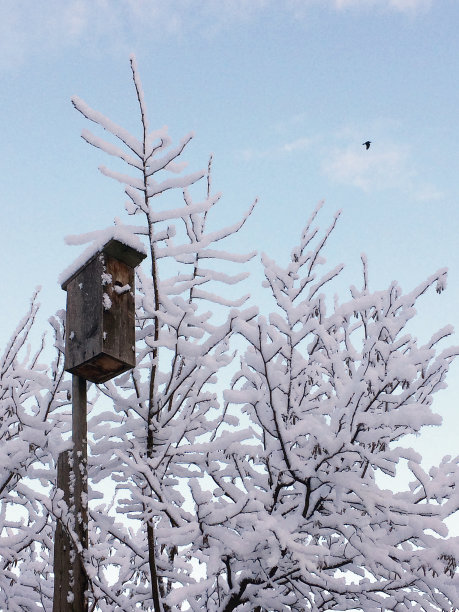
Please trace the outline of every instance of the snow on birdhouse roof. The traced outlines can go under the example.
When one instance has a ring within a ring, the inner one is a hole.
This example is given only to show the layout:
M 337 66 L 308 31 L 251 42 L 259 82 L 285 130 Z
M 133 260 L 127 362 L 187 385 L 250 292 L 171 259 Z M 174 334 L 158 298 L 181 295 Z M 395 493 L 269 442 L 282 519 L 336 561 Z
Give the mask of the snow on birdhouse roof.
M 100 230 L 82 235 L 66 237 L 66 243 L 74 245 L 78 244 L 82 244 L 92 240 L 91 244 L 59 275 L 58 281 L 64 290 L 69 283 L 83 267 L 87 265 L 89 261 L 102 252 L 119 260 L 134 268 L 146 257 L 145 247 L 137 236 L 125 226 L 115 226 L 104 230 Z

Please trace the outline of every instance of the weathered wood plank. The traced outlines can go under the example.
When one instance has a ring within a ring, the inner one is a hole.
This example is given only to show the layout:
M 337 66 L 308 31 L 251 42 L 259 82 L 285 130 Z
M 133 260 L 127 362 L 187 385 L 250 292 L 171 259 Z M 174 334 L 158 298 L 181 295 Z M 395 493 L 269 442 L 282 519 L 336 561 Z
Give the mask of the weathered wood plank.
M 135 367 L 135 352 L 133 348 L 135 344 L 135 312 L 134 291 L 135 277 L 134 270 L 125 264 L 111 257 L 106 257 L 106 270 L 110 275 L 112 279 L 106 290 L 111 302 L 111 307 L 103 312 L 103 325 L 104 329 L 103 340 L 104 352 L 131 367 Z
M 66 353 L 66 370 L 73 372 L 78 365 L 93 359 L 101 352 L 103 331 L 103 288 L 102 284 L 103 262 L 103 255 L 92 260 L 67 286 L 66 333 L 65 349 Z
M 88 516 L 87 505 L 88 493 L 87 470 L 87 383 L 85 379 L 78 376 L 72 375 L 72 429 L 73 451 L 73 500 L 75 523 L 75 531 L 82 550 L 74 555 L 73 570 L 73 612 L 87 612 L 88 608 L 87 592 L 88 586 L 87 576 L 84 569 L 83 558 L 88 548 Z
M 54 581 L 53 612 L 72 612 L 72 605 L 69 596 L 72 590 L 70 581 L 71 561 L 71 541 L 65 528 L 61 520 L 57 519 L 54 547 Z M 70 451 L 65 451 L 59 455 L 57 467 L 57 487 L 63 491 L 63 499 L 66 503 L 68 508 L 70 507 L 70 467 L 69 463 L 70 455 Z

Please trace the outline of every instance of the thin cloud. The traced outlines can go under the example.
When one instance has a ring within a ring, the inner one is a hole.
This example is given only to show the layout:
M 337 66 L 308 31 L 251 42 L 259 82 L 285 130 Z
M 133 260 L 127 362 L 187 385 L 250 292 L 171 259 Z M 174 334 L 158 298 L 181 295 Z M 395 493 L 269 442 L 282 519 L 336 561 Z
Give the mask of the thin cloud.
M 306 150 L 311 147 L 313 140 L 310 138 L 303 137 L 264 149 L 255 149 L 251 148 L 242 150 L 241 152 L 242 158 L 246 161 L 250 161 L 258 159 L 277 158 Z
M 367 152 L 356 138 L 356 144 L 343 147 L 335 147 L 328 155 L 322 166 L 324 173 L 333 181 L 353 186 L 367 192 L 395 189 L 410 193 L 416 200 L 438 200 L 444 195 L 433 186 L 423 181 L 415 167 L 408 147 L 395 144 L 387 145 L 374 143 Z
M 428 10 L 432 4 L 432 0 L 389 0 L 389 8 L 397 10 L 401 12 L 414 12 Z
M 285 143 L 279 148 L 279 152 L 288 154 L 294 152 L 301 151 L 305 150 L 309 148 L 312 142 L 311 138 L 302 137 L 304 138 L 299 138 L 290 142 Z
M 0 5 L 0 66 L 14 68 L 34 53 L 54 51 L 76 45 L 108 49 L 127 47 L 130 51 L 131 45 L 154 37 L 155 42 L 171 37 L 181 37 L 194 30 L 202 36 L 211 36 L 238 23 L 254 19 L 266 8 L 275 6 L 272 0 L 199 0 L 175 0 L 169 3 L 162 0 L 125 0 L 117 2 L 106 0 L 50 0 L 1 0 Z
M 411 178 L 411 172 L 408 168 L 406 151 L 400 148 L 392 148 L 391 150 L 377 151 L 375 145 L 367 152 L 364 148 L 356 150 L 356 146 L 349 146 L 345 148 L 338 148 L 332 149 L 329 159 L 324 163 L 324 170 L 329 177 L 338 182 L 355 186 L 365 191 L 381 188 L 385 186 L 398 187 L 407 180 Z
M 403 13 L 413 13 L 429 9 L 432 3 L 432 0 L 332 0 L 333 7 L 339 10 L 350 8 L 363 9 L 372 8 L 370 9 L 378 8 L 392 10 Z
M 300 113 L 297 113 L 276 122 L 274 128 L 277 134 L 284 137 L 293 131 L 297 132 L 305 129 L 305 126 L 307 126 L 309 121 L 309 115 L 304 112 Z
M 170 36 L 183 36 L 193 31 L 211 37 L 240 23 L 256 20 L 263 12 L 276 10 L 286 13 L 293 20 L 306 20 L 311 6 L 327 7 L 338 11 L 352 7 L 360 9 L 379 7 L 398 12 L 414 12 L 431 7 L 431 0 L 290 0 L 283 5 L 274 0 L 176 0 L 169 2 L 162 0 L 126 0 L 118 2 L 107 0 L 44 0 L 1 0 L 0 5 L 0 66 L 14 68 L 38 51 L 45 52 L 54 51 L 74 45 L 103 47 L 107 50 L 114 47 L 130 46 L 141 38 L 154 36 L 155 41 Z
M 430 201 L 439 200 L 445 197 L 445 194 L 434 186 L 426 183 L 427 184 L 420 185 L 415 189 L 414 194 L 415 199 L 419 201 Z

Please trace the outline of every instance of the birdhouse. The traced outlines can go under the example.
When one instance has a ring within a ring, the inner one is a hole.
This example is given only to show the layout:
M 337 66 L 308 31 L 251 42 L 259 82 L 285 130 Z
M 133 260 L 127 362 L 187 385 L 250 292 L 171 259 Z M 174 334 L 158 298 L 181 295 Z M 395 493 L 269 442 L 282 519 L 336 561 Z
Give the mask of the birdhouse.
M 61 285 L 67 292 L 65 358 L 65 370 L 92 382 L 102 383 L 130 369 L 135 366 L 135 268 L 147 255 L 115 239 L 111 239 Z

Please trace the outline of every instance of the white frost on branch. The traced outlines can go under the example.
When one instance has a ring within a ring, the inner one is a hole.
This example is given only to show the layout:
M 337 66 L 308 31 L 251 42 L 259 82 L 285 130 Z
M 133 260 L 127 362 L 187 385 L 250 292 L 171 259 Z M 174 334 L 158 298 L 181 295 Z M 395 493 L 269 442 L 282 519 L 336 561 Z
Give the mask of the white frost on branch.
M 88 119 L 99 125 L 123 142 L 126 146 L 140 158 L 142 158 L 142 153 L 143 149 L 140 141 L 132 136 L 128 131 L 114 123 L 101 113 L 94 110 L 81 99 L 75 95 L 71 100 L 75 108 Z

